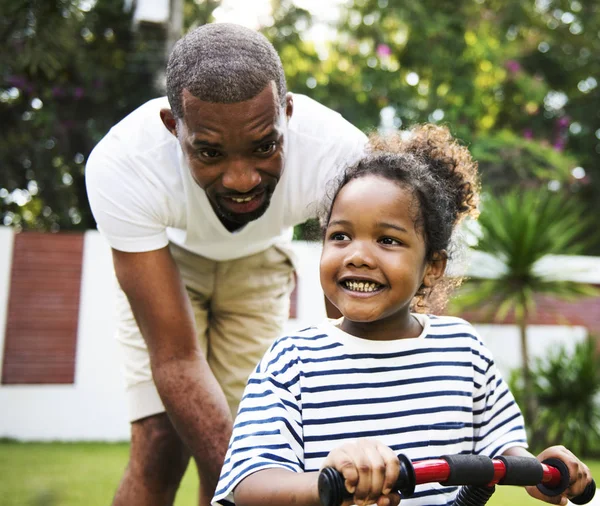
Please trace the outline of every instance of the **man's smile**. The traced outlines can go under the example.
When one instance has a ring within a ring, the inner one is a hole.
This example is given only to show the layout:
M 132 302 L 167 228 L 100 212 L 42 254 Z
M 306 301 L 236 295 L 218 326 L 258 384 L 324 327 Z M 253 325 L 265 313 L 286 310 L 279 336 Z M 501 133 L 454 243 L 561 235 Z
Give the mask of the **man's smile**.
M 224 195 L 220 195 L 218 199 L 222 207 L 226 208 L 228 212 L 235 214 L 242 214 L 254 212 L 259 209 L 265 204 L 267 192 L 265 188 L 249 193 L 251 194 Z

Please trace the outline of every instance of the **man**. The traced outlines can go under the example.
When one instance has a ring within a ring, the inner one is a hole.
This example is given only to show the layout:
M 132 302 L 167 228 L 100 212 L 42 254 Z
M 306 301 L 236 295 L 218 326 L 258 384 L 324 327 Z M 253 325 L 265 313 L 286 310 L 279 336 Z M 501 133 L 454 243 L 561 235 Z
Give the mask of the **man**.
M 86 170 L 86 182 L 91 206 L 99 228 L 112 247 L 115 271 L 120 285 L 118 338 L 124 351 L 125 372 L 132 424 L 130 460 L 113 505 L 171 505 L 191 455 L 196 460 L 201 479 L 200 505 L 209 505 L 231 434 L 232 420 L 248 376 L 287 318 L 294 271 L 289 253 L 291 227 L 314 215 L 316 204 L 338 172 L 361 155 L 367 138 L 338 114 L 303 96 L 288 94 L 281 62 L 273 47 L 262 35 L 234 24 L 214 24 L 195 29 L 177 43 L 167 65 L 167 99 L 150 100 L 115 126 L 91 153 Z

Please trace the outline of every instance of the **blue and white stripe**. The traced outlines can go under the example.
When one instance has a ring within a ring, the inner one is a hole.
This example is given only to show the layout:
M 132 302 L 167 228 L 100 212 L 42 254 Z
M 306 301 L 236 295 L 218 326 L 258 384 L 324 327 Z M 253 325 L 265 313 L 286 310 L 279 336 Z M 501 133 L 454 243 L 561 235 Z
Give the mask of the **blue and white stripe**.
M 233 488 L 246 476 L 259 470 L 275 467 L 297 472 L 318 471 L 323 460 L 335 447 L 358 438 L 376 438 L 398 453 L 403 453 L 413 460 L 435 458 L 447 454 L 470 453 L 494 456 L 513 446 L 526 446 L 526 438 L 521 414 L 506 384 L 500 376 L 490 354 L 471 325 L 459 318 L 416 315 L 425 328 L 419 338 L 380 342 L 357 338 L 347 334 L 328 322 L 279 339 L 274 343 L 250 378 L 236 420 L 231 442 L 213 503 L 226 504 L 220 500 L 232 501 Z M 454 499 L 456 488 L 430 484 L 417 486 L 414 497 L 402 501 L 403 506 L 447 505 Z

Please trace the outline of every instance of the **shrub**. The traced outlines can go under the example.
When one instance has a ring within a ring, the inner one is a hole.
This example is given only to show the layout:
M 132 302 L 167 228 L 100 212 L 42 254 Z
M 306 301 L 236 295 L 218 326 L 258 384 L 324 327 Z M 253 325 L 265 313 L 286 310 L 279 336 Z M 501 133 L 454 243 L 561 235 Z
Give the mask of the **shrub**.
M 600 357 L 597 346 L 597 339 L 591 338 L 576 345 L 571 354 L 562 346 L 543 359 L 538 359 L 532 369 L 536 414 L 532 420 L 526 420 L 532 450 L 537 451 L 552 445 L 562 444 L 579 456 L 600 456 Z M 518 403 L 522 406 L 523 392 L 521 370 L 514 370 L 510 378 L 511 389 Z

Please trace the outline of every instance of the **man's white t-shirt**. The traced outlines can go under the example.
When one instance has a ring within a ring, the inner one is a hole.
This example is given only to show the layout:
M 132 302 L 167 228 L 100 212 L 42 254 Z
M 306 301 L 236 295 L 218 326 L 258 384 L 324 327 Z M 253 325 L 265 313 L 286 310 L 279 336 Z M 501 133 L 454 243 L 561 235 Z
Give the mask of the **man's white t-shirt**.
M 220 261 L 244 257 L 264 250 L 273 245 L 287 242 L 291 239 L 292 227 L 316 215 L 317 207 L 328 189 L 328 183 L 363 154 L 367 140 L 366 136 L 337 113 L 303 95 L 294 95 L 294 112 L 289 122 L 285 146 L 285 162 L 283 171 L 265 215 L 232 233 L 223 226 L 214 212 L 204 191 L 193 180 L 178 142 L 160 120 L 159 110 L 170 107 L 166 98 L 154 99 L 143 105 L 115 125 L 93 150 L 86 165 L 86 182 L 89 201 L 99 229 L 114 249 L 127 252 L 141 252 L 159 249 L 172 242 L 203 257 Z

